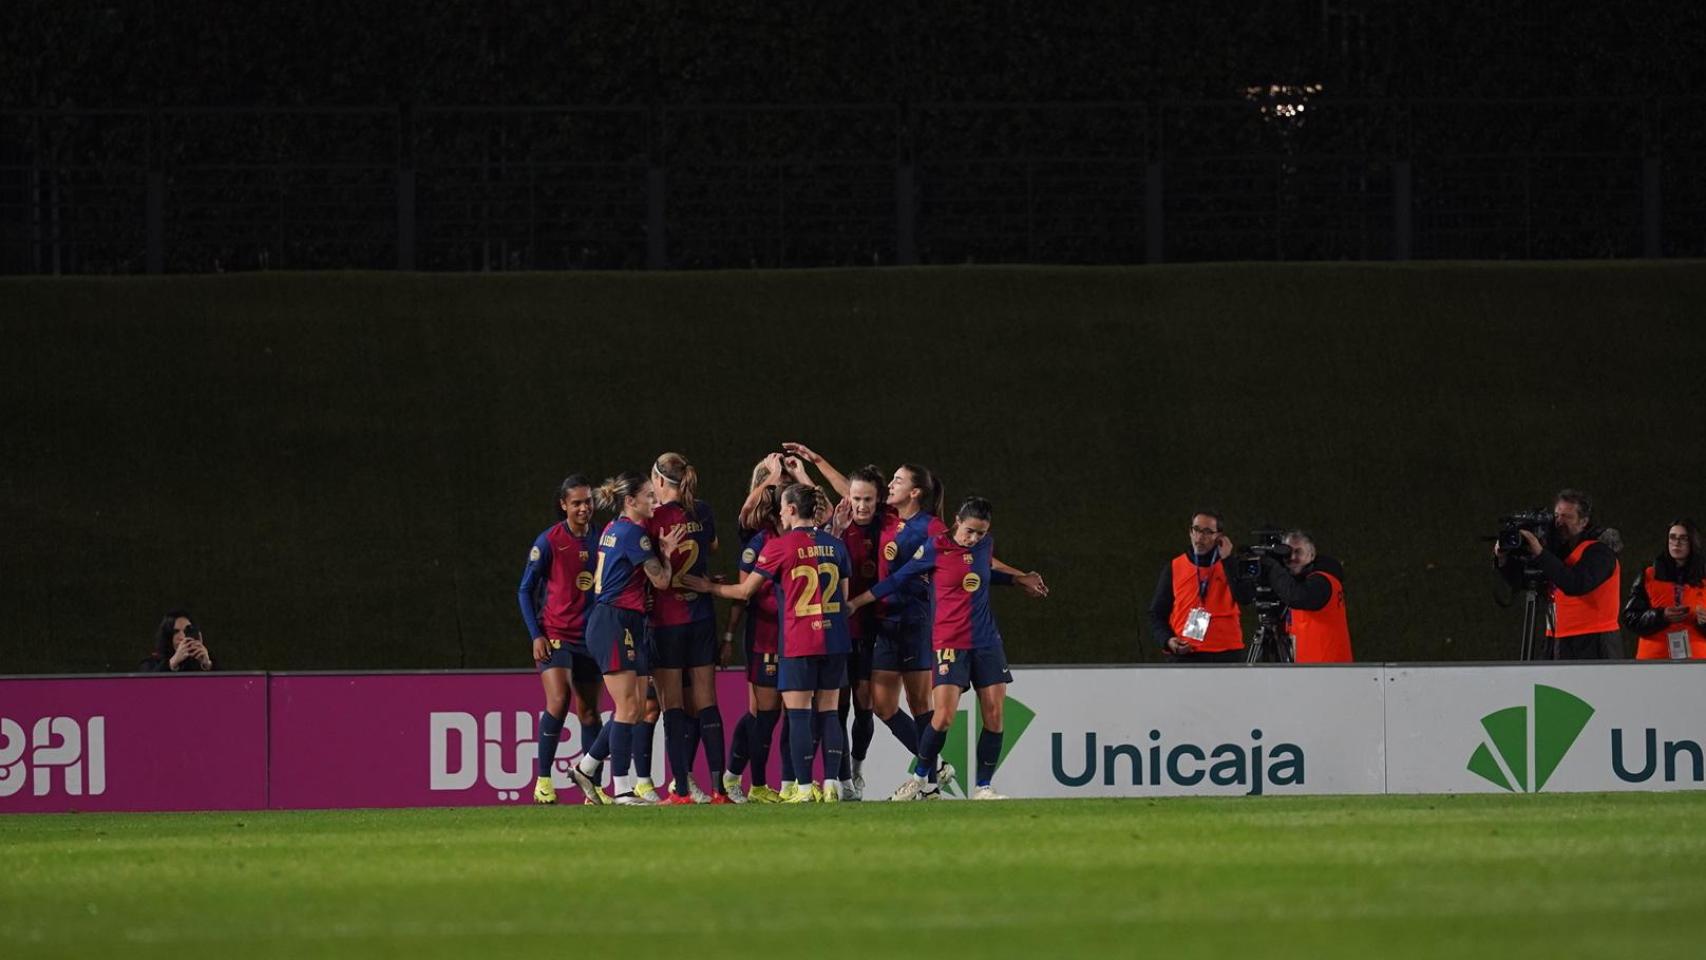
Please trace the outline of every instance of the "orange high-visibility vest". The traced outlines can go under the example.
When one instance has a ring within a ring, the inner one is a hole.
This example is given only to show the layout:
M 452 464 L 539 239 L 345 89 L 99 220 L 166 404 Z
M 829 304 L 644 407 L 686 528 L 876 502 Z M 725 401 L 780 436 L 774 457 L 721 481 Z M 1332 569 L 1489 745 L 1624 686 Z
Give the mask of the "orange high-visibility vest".
M 1547 632 L 1548 637 L 1567 637 L 1585 634 L 1618 631 L 1620 564 L 1614 564 L 1613 573 L 1601 584 L 1583 596 L 1569 596 L 1551 587 L 1553 616 Z M 1589 539 L 1579 544 L 1564 561 L 1567 567 L 1575 567 L 1588 547 L 1599 541 Z
M 1169 623 L 1174 635 L 1182 637 L 1190 610 L 1197 607 L 1207 610 L 1211 617 L 1208 631 L 1201 642 L 1192 642 L 1191 646 L 1207 653 L 1242 649 L 1240 611 L 1233 597 L 1222 564 L 1217 561 L 1206 568 L 1198 567 L 1189 554 L 1180 554 L 1172 562 L 1173 602 Z
M 1323 608 L 1314 611 L 1295 609 L 1289 610 L 1290 632 L 1293 638 L 1295 663 L 1310 663 L 1351 662 L 1353 658 L 1345 608 L 1343 585 L 1334 575 L 1316 570 L 1314 575 L 1324 576 L 1332 586 L 1329 601 Z
M 1706 585 L 1692 586 L 1656 580 L 1654 567 L 1650 566 L 1644 571 L 1643 583 L 1651 608 L 1658 610 L 1679 604 L 1690 607 L 1690 616 L 1682 622 L 1662 624 L 1656 632 L 1641 636 L 1638 641 L 1636 659 L 1670 659 L 1668 635 L 1681 629 L 1689 632 L 1690 659 L 1706 659 L 1706 633 L 1693 616 L 1693 610 L 1706 605 Z M 1681 599 L 1676 598 L 1680 587 Z

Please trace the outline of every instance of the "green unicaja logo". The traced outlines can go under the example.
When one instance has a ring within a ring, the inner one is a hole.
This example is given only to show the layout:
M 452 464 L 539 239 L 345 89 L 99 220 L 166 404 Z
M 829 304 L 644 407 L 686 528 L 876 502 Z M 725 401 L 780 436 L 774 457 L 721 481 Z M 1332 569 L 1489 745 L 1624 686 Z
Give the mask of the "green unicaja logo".
M 942 756 L 955 766 L 955 774 L 952 784 L 943 783 L 943 789 L 967 797 L 975 777 L 975 745 L 978 734 L 972 729 L 974 725 L 981 726 L 981 718 L 974 699 L 972 707 L 958 710 L 943 747 Z M 998 770 L 1035 717 L 1035 712 L 1018 700 L 1008 697 L 1003 706 L 1003 740 L 997 763 Z
M 1595 711 L 1593 707 L 1579 698 L 1558 688 L 1538 684 L 1533 687 L 1532 706 L 1515 706 L 1486 715 L 1480 720 L 1487 737 L 1471 755 L 1467 769 L 1503 789 L 1512 792 L 1540 792 L 1575 742 Z

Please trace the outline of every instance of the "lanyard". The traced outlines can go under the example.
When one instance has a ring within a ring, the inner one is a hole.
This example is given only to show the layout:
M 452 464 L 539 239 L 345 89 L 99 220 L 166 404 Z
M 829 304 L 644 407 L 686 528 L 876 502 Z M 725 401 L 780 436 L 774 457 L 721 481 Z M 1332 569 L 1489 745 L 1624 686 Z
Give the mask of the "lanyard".
M 1196 564 L 1194 551 L 1192 557 L 1193 567 L 1197 578 L 1199 602 L 1206 600 L 1206 595 L 1212 579 L 1214 564 L 1218 559 L 1218 545 L 1211 551 L 1211 559 L 1209 565 L 1205 567 Z
M 1680 579 L 1673 584 L 1674 596 L 1674 604 L 1679 606 L 1683 604 L 1683 584 Z

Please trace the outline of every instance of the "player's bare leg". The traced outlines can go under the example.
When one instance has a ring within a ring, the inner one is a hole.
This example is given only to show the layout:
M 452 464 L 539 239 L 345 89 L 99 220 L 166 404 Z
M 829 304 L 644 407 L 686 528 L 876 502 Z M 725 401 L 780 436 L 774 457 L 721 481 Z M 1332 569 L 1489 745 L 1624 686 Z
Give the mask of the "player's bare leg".
M 539 722 L 539 740 L 536 764 L 536 781 L 534 803 L 548 805 L 557 803 L 556 793 L 551 780 L 551 771 L 563 723 L 567 716 L 569 701 L 569 671 L 565 668 L 553 667 L 541 671 L 540 675 L 545 694 L 545 706 Z

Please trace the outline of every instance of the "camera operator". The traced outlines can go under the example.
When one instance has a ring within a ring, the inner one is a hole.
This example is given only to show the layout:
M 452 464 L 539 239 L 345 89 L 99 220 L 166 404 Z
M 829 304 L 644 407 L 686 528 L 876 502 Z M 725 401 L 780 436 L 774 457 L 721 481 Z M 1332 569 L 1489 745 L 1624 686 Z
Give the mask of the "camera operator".
M 1547 618 L 1547 647 L 1542 659 L 1622 659 L 1623 651 L 1619 623 L 1619 562 L 1616 554 L 1600 537 L 1600 529 L 1592 525 L 1592 503 L 1588 493 L 1567 488 L 1557 494 L 1546 544 L 1530 529 L 1520 529 L 1521 551 L 1509 550 L 1496 542 L 1493 556 L 1500 575 L 1515 588 L 1529 588 L 1527 568 L 1537 570 L 1550 603 Z
M 1197 510 L 1191 517 L 1189 533 L 1190 550 L 1176 556 L 1163 568 L 1148 612 L 1152 635 L 1169 663 L 1243 663 L 1245 658 L 1239 605 L 1252 602 L 1255 584 L 1234 577 L 1234 545 L 1224 533 L 1222 517 L 1213 510 Z
M 1311 537 L 1300 529 L 1285 534 L 1284 542 L 1292 549 L 1283 562 L 1270 553 L 1261 557 L 1261 576 L 1286 608 L 1287 633 L 1291 636 L 1294 661 L 1300 663 L 1344 663 L 1353 660 L 1345 608 L 1343 569 L 1337 560 L 1319 554 Z

